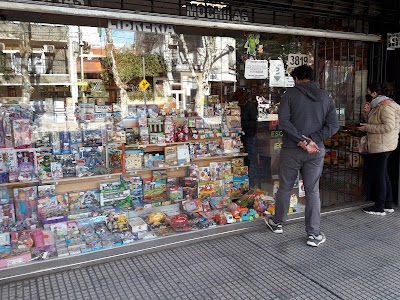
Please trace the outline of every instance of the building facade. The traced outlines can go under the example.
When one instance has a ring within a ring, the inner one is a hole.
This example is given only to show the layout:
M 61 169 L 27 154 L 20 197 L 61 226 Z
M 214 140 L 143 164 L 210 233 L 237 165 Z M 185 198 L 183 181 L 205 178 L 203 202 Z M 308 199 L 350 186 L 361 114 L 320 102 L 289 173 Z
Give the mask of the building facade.
M 326 143 L 325 170 L 321 179 L 321 195 L 324 208 L 365 200 L 362 157 L 357 148 L 358 137 L 354 126 L 360 122 L 367 82 L 373 81 L 395 81 L 397 74 L 389 66 L 397 57 L 386 49 L 386 34 L 399 26 L 399 5 L 394 1 L 296 1 L 188 1 L 33 1 L 0 1 L 0 13 L 5 21 L 0 26 L 0 48 L 2 52 L 0 84 L 3 117 L 7 119 L 18 102 L 10 98 L 27 99 L 23 91 L 30 90 L 29 102 L 34 111 L 32 135 L 21 142 L 16 132 L 21 121 L 12 119 L 9 132 L 4 129 L 4 151 L 16 151 L 15 170 L 4 162 L 1 170 L 9 176 L 2 185 L 9 194 L 7 205 L 14 202 L 18 227 L 3 231 L 5 256 L 0 260 L 7 267 L 0 271 L 2 280 L 10 280 L 54 269 L 60 269 L 146 251 L 151 248 L 238 230 L 247 226 L 242 222 L 158 239 L 154 238 L 171 234 L 172 229 L 143 231 L 138 227 L 157 229 L 165 224 L 156 220 L 163 213 L 174 231 L 190 230 L 182 211 L 195 212 L 207 219 L 206 211 L 229 207 L 220 197 L 226 194 L 235 198 L 246 192 L 248 187 L 247 168 L 241 164 L 238 111 L 231 98 L 238 89 L 246 89 L 258 105 L 257 162 L 257 184 L 264 191 L 265 201 L 271 203 L 279 185 L 278 167 L 282 133 L 277 115 L 280 100 L 286 89 L 294 85 L 289 72 L 297 66 L 305 64 L 313 67 L 318 81 L 335 101 L 342 131 Z M 13 256 L 8 252 L 23 234 L 37 244 L 24 252 Z M 294 188 L 291 212 L 301 214 L 303 195 L 300 179 Z M 112 213 L 103 214 L 90 209 L 87 198 L 98 197 L 102 210 L 109 209 Z M 35 170 L 21 172 L 31 154 L 36 156 Z M 29 263 L 38 253 L 55 257 L 41 262 Z M 54 201 L 32 195 L 50 189 Z M 125 160 L 128 154 L 140 158 L 140 163 Z M 190 195 L 193 189 L 203 201 L 195 202 Z M 40 235 L 54 236 L 39 245 Z M 234 220 L 236 211 L 231 209 L 226 220 Z M 29 187 L 32 199 L 21 199 Z M 195 181 L 191 176 L 195 164 L 198 169 Z M 223 174 L 224 163 L 234 168 Z M 158 199 L 153 195 L 161 190 L 165 192 Z M 53 201 L 59 212 L 49 209 Z M 30 216 L 22 207 L 32 208 Z M 35 202 L 38 209 L 33 216 Z

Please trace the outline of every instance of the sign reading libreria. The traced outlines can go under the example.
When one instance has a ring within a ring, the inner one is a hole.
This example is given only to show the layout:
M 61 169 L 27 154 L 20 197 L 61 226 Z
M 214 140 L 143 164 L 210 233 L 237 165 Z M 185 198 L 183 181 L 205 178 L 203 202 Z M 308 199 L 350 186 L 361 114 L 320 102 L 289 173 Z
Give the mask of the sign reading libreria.
M 175 33 L 175 28 L 173 25 L 159 24 L 150 23 L 136 22 L 130 21 L 112 20 L 108 20 L 108 28 L 110 29 L 125 30 L 130 30 L 139 32 L 158 33 Z
M 186 3 L 186 16 L 190 17 L 223 20 L 233 21 L 248 22 L 249 18 L 248 11 L 245 9 L 240 9 L 227 6 L 229 5 L 211 3 L 200 1 L 191 1 Z

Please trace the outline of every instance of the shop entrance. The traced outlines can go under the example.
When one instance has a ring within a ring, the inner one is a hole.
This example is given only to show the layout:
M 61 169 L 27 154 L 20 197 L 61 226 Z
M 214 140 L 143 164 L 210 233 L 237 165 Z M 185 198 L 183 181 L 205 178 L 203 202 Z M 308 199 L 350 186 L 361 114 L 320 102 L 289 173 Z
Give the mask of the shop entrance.
M 357 124 L 363 121 L 362 110 L 367 85 L 371 76 L 368 67 L 369 46 L 367 43 L 326 39 L 308 40 L 299 38 L 293 39 L 288 43 L 297 46 L 297 53 L 309 53 L 303 56 L 312 61 L 315 72 L 315 77 L 321 87 L 327 90 L 335 102 L 341 128 L 337 134 L 325 142 L 326 152 L 325 165 L 320 184 L 322 205 L 324 207 L 339 206 L 366 200 L 364 176 L 365 172 L 363 157 L 354 143 L 360 138 L 356 128 Z M 259 104 L 259 111 L 265 104 L 267 108 L 266 115 L 258 127 L 257 142 L 258 185 L 272 192 L 279 181 L 278 171 L 279 167 L 279 155 L 282 142 L 282 132 L 279 127 L 279 121 L 271 115 L 277 108 L 285 89 L 273 88 L 268 87 L 268 94 L 261 94 L 264 98 Z M 280 48 L 276 54 L 288 59 L 291 54 L 279 54 Z M 272 49 L 272 37 L 269 41 L 269 49 Z M 293 193 L 299 194 L 297 185 Z M 280 42 L 284 44 L 281 37 Z

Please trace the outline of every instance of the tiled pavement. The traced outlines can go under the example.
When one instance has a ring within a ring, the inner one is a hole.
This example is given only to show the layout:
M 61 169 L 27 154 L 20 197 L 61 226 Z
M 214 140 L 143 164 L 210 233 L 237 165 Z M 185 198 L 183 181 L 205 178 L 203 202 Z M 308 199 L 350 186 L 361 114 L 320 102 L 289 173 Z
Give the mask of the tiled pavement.
M 323 216 L 322 227 L 327 236 L 327 242 L 317 248 L 305 246 L 304 222 L 291 223 L 284 227 L 284 234 L 280 235 L 274 234 L 265 228 L 237 235 L 224 237 L 176 248 L 98 265 L 76 269 L 11 283 L 0 286 L 0 299 L 31 299 L 68 299 L 75 300 L 86 299 L 245 299 L 361 299 L 400 299 L 400 211 L 383 217 L 368 215 L 359 210 Z

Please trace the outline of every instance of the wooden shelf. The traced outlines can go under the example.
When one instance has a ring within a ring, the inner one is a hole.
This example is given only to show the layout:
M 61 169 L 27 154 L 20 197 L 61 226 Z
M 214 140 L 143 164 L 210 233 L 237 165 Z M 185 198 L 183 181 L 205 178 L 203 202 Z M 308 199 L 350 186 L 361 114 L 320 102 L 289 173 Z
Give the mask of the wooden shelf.
M 33 180 L 31 181 L 17 182 L 5 183 L 1 183 L 0 186 L 1 187 L 13 188 L 29 186 L 35 185 L 39 183 L 39 181 L 37 180 Z
M 125 148 L 129 149 L 132 148 L 137 149 L 151 147 L 164 147 L 176 145 L 192 143 L 200 142 L 204 142 L 221 138 L 222 137 L 209 137 L 211 138 L 199 139 L 190 139 L 189 141 L 183 142 L 177 142 L 160 144 L 156 144 L 138 145 L 125 145 Z
M 76 183 L 98 180 L 104 180 L 104 181 L 112 179 L 112 178 L 120 176 L 123 173 L 110 173 L 110 174 L 80 177 L 72 177 L 56 179 L 42 180 L 40 183 L 44 185 L 49 184 L 55 184 L 57 185 L 63 183 L 73 183 L 78 182 Z
M 161 170 L 169 169 L 172 170 L 176 170 L 181 168 L 185 168 L 190 166 L 190 164 L 187 164 L 185 165 L 169 166 L 153 168 L 146 168 L 129 171 L 127 171 L 123 174 L 135 174 L 148 171 Z
M 247 155 L 247 153 L 240 153 L 236 154 L 227 155 L 219 156 L 204 157 L 200 158 L 194 158 L 193 161 L 211 160 L 216 159 L 227 159 L 239 157 L 246 157 Z

